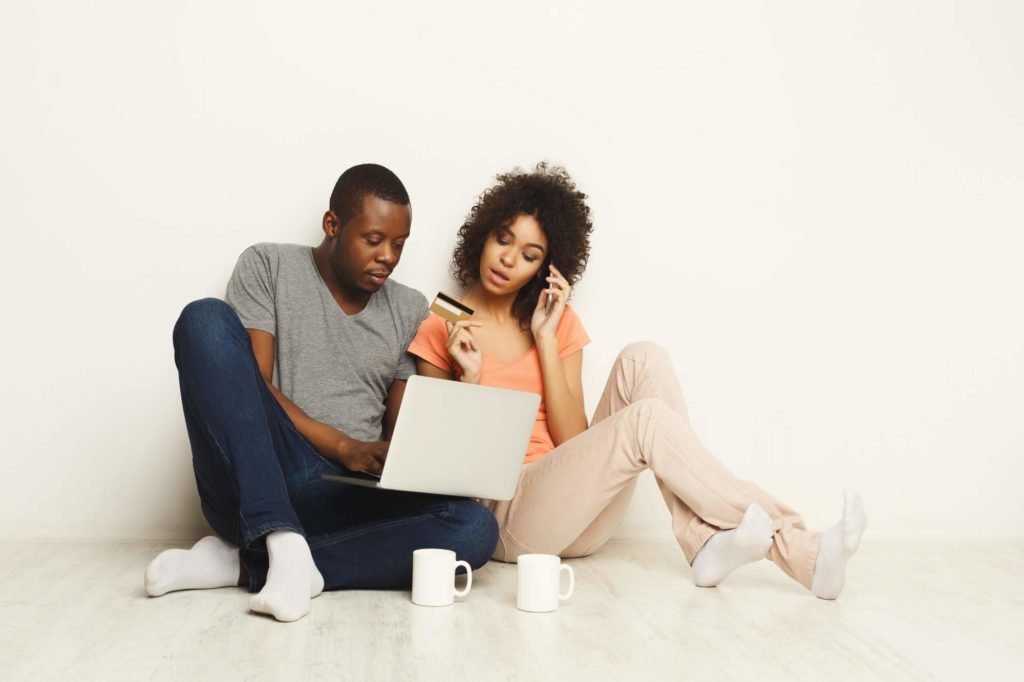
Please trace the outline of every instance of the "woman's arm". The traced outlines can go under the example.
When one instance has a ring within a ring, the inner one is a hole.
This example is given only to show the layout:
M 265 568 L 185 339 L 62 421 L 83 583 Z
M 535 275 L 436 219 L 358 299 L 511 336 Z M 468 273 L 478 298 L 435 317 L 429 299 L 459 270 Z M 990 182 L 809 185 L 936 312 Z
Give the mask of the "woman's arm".
M 556 446 L 585 431 L 589 427 L 584 407 L 582 384 L 582 349 L 563 358 L 558 357 L 557 341 L 553 338 L 548 341 L 538 340 L 537 347 L 541 362 L 548 429 Z
M 559 445 L 589 428 L 584 406 L 582 386 L 582 349 L 572 353 L 563 358 L 559 357 L 557 330 L 566 308 L 571 289 L 570 285 L 554 264 L 550 264 L 550 275 L 546 279 L 550 286 L 541 292 L 531 322 L 531 328 L 541 362 L 544 397 L 548 428 L 555 446 Z

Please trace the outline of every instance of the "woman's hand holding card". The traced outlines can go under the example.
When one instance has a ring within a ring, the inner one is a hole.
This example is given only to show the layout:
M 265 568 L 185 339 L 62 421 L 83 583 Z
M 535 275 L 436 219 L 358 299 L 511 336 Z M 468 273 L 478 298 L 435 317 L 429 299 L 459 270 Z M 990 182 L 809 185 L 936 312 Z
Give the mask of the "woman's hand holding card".
M 483 325 L 479 322 L 466 320 L 457 322 L 445 321 L 449 336 L 446 346 L 450 355 L 463 371 L 461 381 L 469 383 L 479 383 L 482 361 L 482 353 L 472 331 L 475 328 Z

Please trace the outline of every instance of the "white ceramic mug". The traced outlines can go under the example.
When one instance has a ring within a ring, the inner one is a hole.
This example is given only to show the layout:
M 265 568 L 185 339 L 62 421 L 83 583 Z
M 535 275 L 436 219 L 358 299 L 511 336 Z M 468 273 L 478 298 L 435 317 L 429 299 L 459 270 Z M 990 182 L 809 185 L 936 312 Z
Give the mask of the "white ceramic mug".
M 472 569 L 466 561 L 457 561 L 455 552 L 444 549 L 418 549 L 413 552 L 413 572 L 412 603 L 424 606 L 447 606 L 452 604 L 456 596 L 463 597 L 469 593 L 472 585 Z M 460 591 L 455 589 L 455 571 L 460 564 L 466 568 L 467 582 L 465 588 Z
M 519 556 L 517 562 L 518 585 L 517 592 L 517 606 L 520 610 L 532 612 L 548 612 L 557 610 L 561 601 L 566 601 L 572 596 L 574 589 L 574 572 L 571 566 L 561 563 L 559 556 L 547 554 L 525 554 Z M 568 587 L 566 593 L 560 593 L 560 580 L 562 572 L 567 572 L 569 577 Z

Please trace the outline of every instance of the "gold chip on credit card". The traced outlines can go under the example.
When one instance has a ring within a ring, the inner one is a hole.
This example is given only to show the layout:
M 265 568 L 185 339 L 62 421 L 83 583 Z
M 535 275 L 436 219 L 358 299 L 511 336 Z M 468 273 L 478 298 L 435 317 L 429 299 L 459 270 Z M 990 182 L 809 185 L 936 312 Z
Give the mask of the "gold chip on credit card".
M 474 311 L 452 297 L 447 295 L 439 291 L 436 297 L 428 310 L 453 323 L 468 319 L 472 316 Z

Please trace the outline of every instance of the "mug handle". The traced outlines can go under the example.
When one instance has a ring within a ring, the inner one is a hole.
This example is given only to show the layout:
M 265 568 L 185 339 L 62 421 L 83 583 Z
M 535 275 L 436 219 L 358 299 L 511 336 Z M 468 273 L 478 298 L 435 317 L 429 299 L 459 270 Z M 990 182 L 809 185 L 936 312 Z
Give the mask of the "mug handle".
M 572 595 L 574 591 L 574 572 L 572 567 L 568 564 L 562 563 L 560 566 L 560 575 L 562 571 L 568 571 L 569 583 L 567 592 L 563 594 L 559 594 L 559 601 L 567 601 Z
M 466 567 L 467 583 L 463 591 L 455 590 L 454 595 L 458 597 L 464 597 L 469 593 L 472 585 L 472 568 L 468 562 L 459 560 L 455 564 L 456 570 L 459 565 Z

